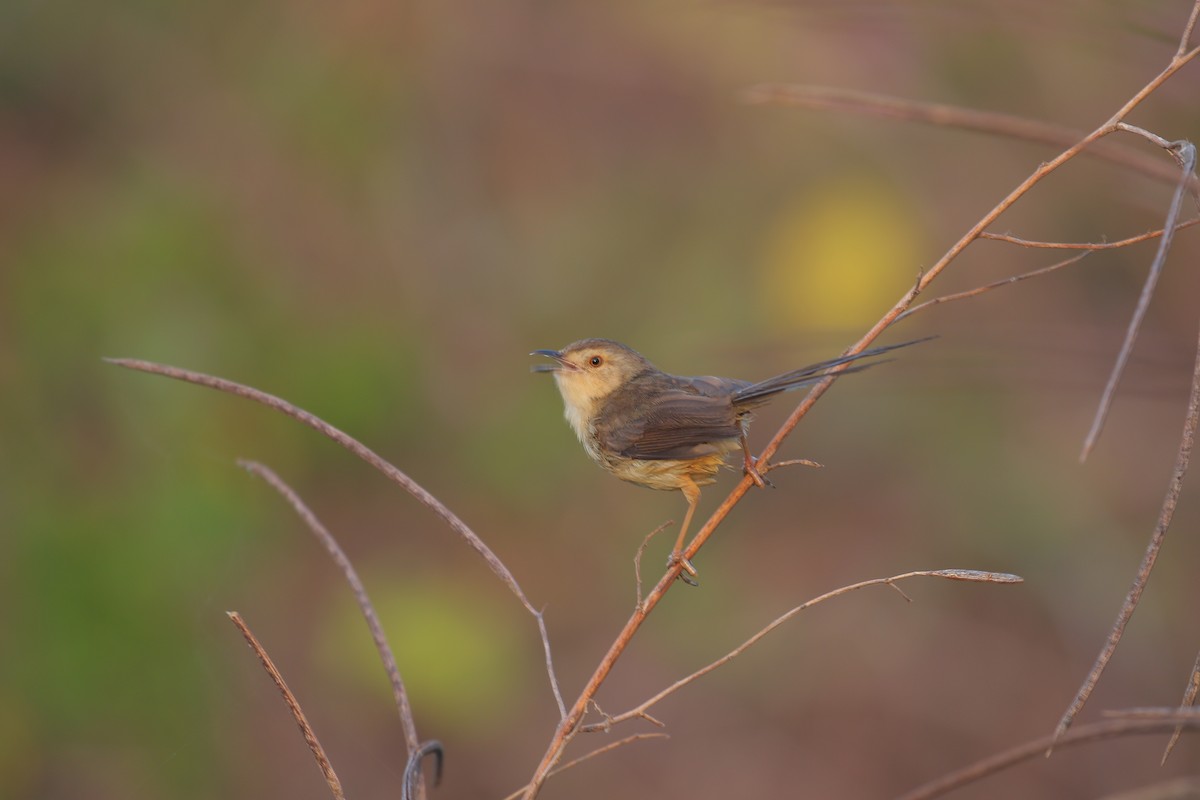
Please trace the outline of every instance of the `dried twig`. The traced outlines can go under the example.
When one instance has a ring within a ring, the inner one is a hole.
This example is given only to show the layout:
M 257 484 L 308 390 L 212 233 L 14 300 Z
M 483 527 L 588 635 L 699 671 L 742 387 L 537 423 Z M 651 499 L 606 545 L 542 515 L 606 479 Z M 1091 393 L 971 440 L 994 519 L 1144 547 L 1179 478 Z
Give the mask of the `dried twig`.
M 1107 710 L 1103 712 L 1104 717 L 1122 719 L 1160 719 L 1166 717 L 1200 718 L 1200 709 L 1185 707 L 1164 707 L 1151 706 L 1147 707 L 1135 707 Z
M 940 796 L 1034 758 L 1051 746 L 1066 747 L 1096 741 L 1127 736 L 1165 733 L 1179 726 L 1188 731 L 1200 731 L 1200 715 L 1176 715 L 1152 719 L 1116 719 L 1083 725 L 1059 738 L 1047 736 L 1028 742 L 945 775 L 901 795 L 897 800 L 926 800 Z
M 1194 707 L 1196 702 L 1197 696 L 1200 692 L 1200 652 L 1198 652 L 1181 704 L 1181 708 Z M 1177 743 L 1182 733 L 1182 728 L 1177 726 L 1165 748 L 1160 763 L 1164 765 Z
M 1181 173 L 1167 214 L 1158 248 L 1147 275 L 1136 309 L 1127 329 L 1126 336 L 1104 391 L 1098 408 L 1080 454 L 1080 462 L 1085 461 L 1095 444 L 1103 427 L 1117 387 L 1131 353 L 1164 265 L 1173 240 L 1187 187 L 1194 174 L 1196 155 L 1195 147 L 1187 141 L 1168 142 L 1141 129 L 1119 122 L 1117 128 L 1125 131 L 1139 133 L 1172 153 L 1180 163 Z
M 240 631 L 248 644 L 258 657 L 263 667 L 277 687 L 299 727 L 323 774 L 335 800 L 346 800 L 341 784 L 330 762 L 307 720 L 298 702 L 269 656 L 237 612 L 226 612 L 229 618 Z
M 640 740 L 653 739 L 665 739 L 670 738 L 668 734 L 656 732 L 646 732 L 632 735 L 597 748 L 556 768 L 550 772 L 551 776 L 557 775 L 590 759 L 617 749 Z M 529 789 L 527 785 L 507 796 L 504 800 L 516 800 Z
M 748 103 L 797 107 L 812 110 L 845 112 L 1001 136 L 1068 149 L 1085 137 L 1083 131 L 1008 114 L 937 103 L 929 103 L 835 87 L 768 83 L 752 87 L 743 94 Z M 1135 170 L 1162 182 L 1174 182 L 1178 175 L 1159 161 L 1131 148 L 1119 144 L 1101 143 L 1087 150 L 1086 155 Z
M 653 538 L 673 523 L 672 521 L 668 521 L 651 531 L 645 538 L 635 553 L 634 561 L 636 588 L 636 605 L 641 607 L 643 587 L 641 572 L 641 560 L 648 545 Z
M 803 458 L 799 458 L 773 462 L 759 466 L 760 473 L 765 473 L 777 469 L 792 466 L 803 466 L 816 469 L 823 469 L 824 465 L 811 459 Z
M 1123 791 L 1119 791 L 1096 798 L 1096 800 L 1200 800 L 1200 777 L 1184 777 L 1146 785 Z
M 1176 58 L 1182 58 L 1190 48 L 1190 41 L 1200 15 L 1200 3 L 1195 3 L 1182 32 L 1179 44 L 1176 53 Z
M 423 795 L 423 785 L 421 771 L 423 760 L 431 754 L 435 757 L 435 769 L 433 786 L 437 786 L 440 782 L 442 777 L 444 752 L 441 743 L 436 740 L 428 740 L 411 751 L 404 773 L 401 796 L 401 800 L 415 800 Z
M 509 588 L 536 621 L 542 641 L 547 671 L 553 693 L 560 711 L 560 716 L 565 716 L 565 708 L 554 671 L 549 640 L 542 612 L 532 606 L 511 572 L 479 536 L 445 505 L 406 474 L 354 438 L 316 416 L 274 395 L 231 381 L 202 373 L 142 360 L 106 357 L 105 362 L 132 369 L 204 386 L 260 403 L 306 424 L 339 444 L 372 466 L 408 492 L 421 503 L 441 518 L 485 560 L 489 567 Z
M 777 628 L 807 609 L 831 599 L 871 586 L 886 585 L 896 588 L 895 584 L 899 581 L 917 577 L 929 577 L 965 581 L 1008 584 L 1022 582 L 1022 578 L 1015 575 L 974 570 L 945 569 L 938 570 L 914 571 L 890 577 L 863 581 L 828 592 L 795 607 L 777 618 L 730 652 L 713 662 L 674 683 L 629 711 L 606 718 L 603 723 L 581 727 L 581 732 L 606 730 L 615 724 L 636 718 L 646 718 L 648 709 L 668 696 L 714 670 L 733 660 Z M 901 592 L 905 599 L 910 599 Z
M 348 582 L 366 622 L 390 682 L 403 729 L 410 759 L 421 747 L 408 697 L 394 655 L 388 643 L 376 612 L 356 571 L 335 538 L 290 486 L 285 483 L 273 470 L 257 462 L 238 459 L 238 464 L 248 471 L 262 478 L 287 501 L 325 548 Z
M 1159 518 L 1133 582 L 1107 638 L 1093 666 L 1058 723 L 1053 740 L 1059 739 L 1068 729 L 1090 696 L 1121 638 L 1145 588 L 1172 519 L 1189 463 L 1200 413 L 1200 343 L 1198 343 L 1197 355 L 1188 407 L 1175 464 L 1160 511 Z
M 1079 250 L 1096 251 L 1118 249 L 1141 243 L 1161 237 L 1163 233 L 1162 228 L 1124 239 L 1111 242 L 1085 243 L 1049 242 L 1028 240 L 1006 234 L 1000 234 L 988 232 L 981 233 L 979 238 L 1009 243 L 1028 248 Z M 1178 231 L 1200 224 L 1200 217 L 1196 217 L 1179 223 L 1174 230 Z
M 897 317 L 898 321 L 933 306 L 976 296 L 995 289 L 1000 288 L 1033 278 L 1040 277 L 1078 262 L 1090 254 L 1090 252 L 1084 252 L 1075 256 L 1040 269 L 998 280 L 974 289 L 934 298 L 911 307 Z

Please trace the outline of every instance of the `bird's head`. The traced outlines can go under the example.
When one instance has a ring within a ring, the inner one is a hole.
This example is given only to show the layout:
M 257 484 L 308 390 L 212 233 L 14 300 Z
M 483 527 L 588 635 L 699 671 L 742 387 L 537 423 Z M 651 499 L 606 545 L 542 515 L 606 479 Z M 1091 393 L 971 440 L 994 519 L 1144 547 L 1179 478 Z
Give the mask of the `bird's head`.
M 568 418 L 578 415 L 584 419 L 590 419 L 596 411 L 598 403 L 640 373 L 653 367 L 646 359 L 635 351 L 617 342 L 608 339 L 592 338 L 575 342 L 560 350 L 537 350 L 530 354 L 552 358 L 552 363 L 534 365 L 533 372 L 552 372 L 565 404 Z

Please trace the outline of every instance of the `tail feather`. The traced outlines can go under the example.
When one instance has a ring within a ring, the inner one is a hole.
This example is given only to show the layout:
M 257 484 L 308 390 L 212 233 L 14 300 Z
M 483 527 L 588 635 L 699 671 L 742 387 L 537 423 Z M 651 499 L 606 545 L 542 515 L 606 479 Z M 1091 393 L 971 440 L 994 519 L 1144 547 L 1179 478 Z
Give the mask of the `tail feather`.
M 754 404 L 779 393 L 793 390 L 816 383 L 828 376 L 834 368 L 863 359 L 875 357 L 894 350 L 923 342 L 936 337 L 926 337 L 921 339 L 869 349 L 855 354 L 843 356 L 809 365 L 765 380 L 745 387 L 733 393 L 731 400 L 736 405 Z M 839 371 L 838 374 L 859 372 L 890 360 L 885 360 L 855 365 Z

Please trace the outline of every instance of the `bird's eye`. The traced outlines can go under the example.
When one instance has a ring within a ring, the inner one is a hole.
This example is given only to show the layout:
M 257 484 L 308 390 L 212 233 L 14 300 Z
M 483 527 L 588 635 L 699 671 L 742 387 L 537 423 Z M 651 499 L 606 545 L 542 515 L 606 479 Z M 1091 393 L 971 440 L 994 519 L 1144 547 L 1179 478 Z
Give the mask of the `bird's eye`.
M 602 357 L 598 355 L 594 355 L 590 358 L 589 362 L 591 366 L 596 367 L 600 366 L 603 362 Z

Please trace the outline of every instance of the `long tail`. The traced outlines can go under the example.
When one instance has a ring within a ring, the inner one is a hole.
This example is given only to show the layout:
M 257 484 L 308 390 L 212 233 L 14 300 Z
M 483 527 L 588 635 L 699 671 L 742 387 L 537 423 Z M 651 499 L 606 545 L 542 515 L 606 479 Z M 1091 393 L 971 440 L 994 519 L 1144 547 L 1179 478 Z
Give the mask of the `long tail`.
M 815 383 L 826 377 L 833 368 L 863 359 L 874 357 L 901 348 L 927 341 L 937 337 L 932 336 L 906 342 L 869 349 L 858 353 L 816 363 L 779 375 L 745 387 L 733 393 L 731 398 L 734 405 L 752 404 L 779 393 L 789 391 Z M 878 361 L 869 363 L 856 365 L 840 371 L 840 374 L 862 371 L 886 361 Z

